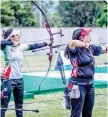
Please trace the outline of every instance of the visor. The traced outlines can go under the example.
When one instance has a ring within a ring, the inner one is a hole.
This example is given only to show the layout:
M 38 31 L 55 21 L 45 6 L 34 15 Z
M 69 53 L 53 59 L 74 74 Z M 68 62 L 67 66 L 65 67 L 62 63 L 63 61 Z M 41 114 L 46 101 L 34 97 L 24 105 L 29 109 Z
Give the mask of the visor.
M 14 28 L 10 35 L 5 39 L 8 40 L 13 36 L 18 34 L 19 36 L 20 32 L 21 31 L 14 30 Z

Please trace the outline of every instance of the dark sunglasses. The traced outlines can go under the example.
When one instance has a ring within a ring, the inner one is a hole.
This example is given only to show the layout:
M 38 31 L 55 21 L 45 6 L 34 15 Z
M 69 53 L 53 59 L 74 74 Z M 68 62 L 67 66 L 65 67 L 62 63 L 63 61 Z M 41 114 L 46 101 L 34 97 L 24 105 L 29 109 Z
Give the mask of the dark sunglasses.
M 12 37 L 18 36 L 19 38 L 19 35 L 17 33 L 16 35 L 12 35 Z

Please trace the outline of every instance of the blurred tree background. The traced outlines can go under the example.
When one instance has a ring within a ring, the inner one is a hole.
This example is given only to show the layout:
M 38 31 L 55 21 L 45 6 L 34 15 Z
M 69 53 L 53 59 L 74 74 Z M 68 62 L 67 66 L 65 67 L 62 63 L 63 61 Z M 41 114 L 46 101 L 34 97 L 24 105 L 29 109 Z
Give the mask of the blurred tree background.
M 2 1 L 1 4 L 1 24 L 2 28 L 4 26 L 19 27 L 26 27 L 33 26 L 37 26 L 38 22 L 37 19 L 32 11 L 32 8 L 30 2 L 26 2 L 22 1 L 24 2 L 18 1 Z
M 107 27 L 107 18 L 108 16 L 107 11 L 108 5 L 103 1 L 47 1 L 43 0 L 45 1 L 36 1 L 36 2 L 41 8 L 44 12 L 47 17 L 48 20 L 52 27 Z M 38 8 L 33 5 L 30 1 L 23 1 L 19 0 L 21 1 L 2 1 L 0 11 L 1 9 L 1 27 L 9 26 L 14 27 L 43 27 L 44 25 L 44 19 L 41 13 Z

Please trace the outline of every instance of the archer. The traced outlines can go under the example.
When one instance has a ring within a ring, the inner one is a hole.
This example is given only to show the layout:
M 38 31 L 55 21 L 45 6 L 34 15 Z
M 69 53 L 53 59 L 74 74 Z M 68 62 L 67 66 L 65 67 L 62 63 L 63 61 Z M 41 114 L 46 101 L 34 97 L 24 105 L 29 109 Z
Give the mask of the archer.
M 24 90 L 24 86 L 22 74 L 22 61 L 24 57 L 22 52 L 44 47 L 50 45 L 51 42 L 47 43 L 45 42 L 41 43 L 29 44 L 21 44 L 20 39 L 19 32 L 13 29 L 9 29 L 5 31 L 3 31 L 3 39 L 0 43 L 1 43 L 1 50 L 2 50 L 4 54 L 5 66 L 2 75 L 2 82 L 1 89 L 2 91 L 1 96 L 4 98 L 1 98 L 1 113 L 1 117 L 5 117 L 5 113 L 7 109 L 2 109 L 3 108 L 7 108 L 10 100 L 11 94 L 13 92 L 14 99 L 16 111 L 16 116 L 19 117 L 23 117 L 23 112 L 22 110 L 23 106 Z M 3 92 L 3 97 L 2 95 Z M 8 98 L 5 98 L 6 97 Z

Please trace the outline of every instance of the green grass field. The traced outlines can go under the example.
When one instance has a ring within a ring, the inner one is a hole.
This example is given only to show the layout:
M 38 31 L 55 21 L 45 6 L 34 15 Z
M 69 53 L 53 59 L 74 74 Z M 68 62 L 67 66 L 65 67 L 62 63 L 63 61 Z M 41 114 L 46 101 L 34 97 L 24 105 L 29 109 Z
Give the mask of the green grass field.
M 62 105 L 63 92 L 59 92 L 50 94 L 42 95 L 35 95 L 35 99 L 31 100 L 25 100 L 25 102 L 23 103 L 32 103 L 30 104 L 24 104 L 24 107 L 26 109 L 39 109 L 40 112 L 38 113 L 28 112 L 24 112 L 24 117 L 69 117 L 70 113 L 70 110 L 65 110 Z M 95 103 L 93 112 L 93 116 L 91 117 L 107 117 L 107 89 L 96 89 L 95 92 L 96 96 L 95 97 Z M 6 116 L 7 117 L 15 117 L 15 112 L 13 111 L 7 111 Z M 12 102 L 9 104 L 11 105 L 14 103 Z M 11 108 L 14 108 L 12 105 Z

